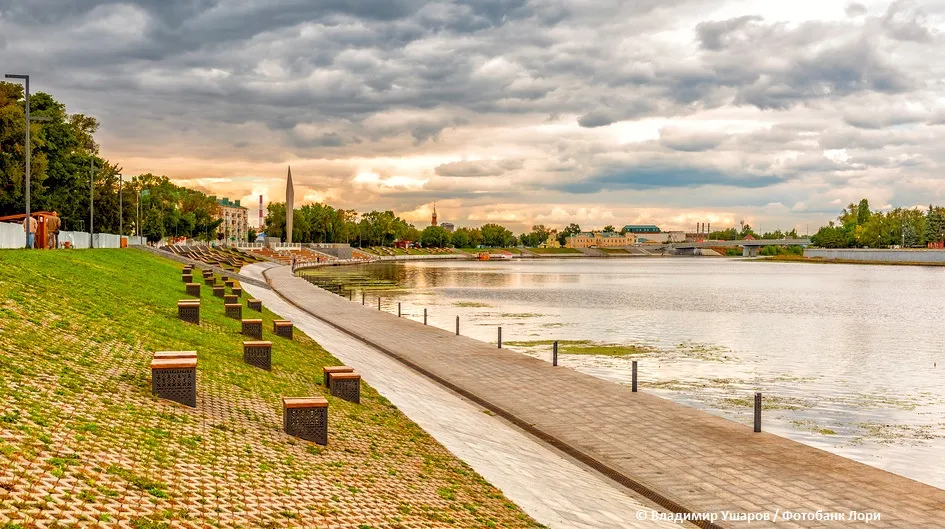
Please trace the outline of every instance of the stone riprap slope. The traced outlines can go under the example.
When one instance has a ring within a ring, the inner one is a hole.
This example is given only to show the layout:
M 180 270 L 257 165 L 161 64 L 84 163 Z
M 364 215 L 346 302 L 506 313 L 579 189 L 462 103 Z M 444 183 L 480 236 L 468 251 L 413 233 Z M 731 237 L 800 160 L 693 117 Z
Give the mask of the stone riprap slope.
M 264 339 L 273 341 L 273 370 L 268 372 L 243 364 L 239 321 L 224 317 L 223 302 L 202 285 L 201 320 L 199 327 L 177 320 L 176 300 L 186 298 L 178 265 L 138 250 L 7 251 L 0 256 L 0 528 L 95 526 L 106 527 L 537 527 L 513 504 L 365 384 L 360 406 L 330 397 L 321 385 L 321 366 L 339 363 L 299 331 L 291 341 L 271 335 L 273 314 L 264 310 Z M 197 350 L 197 407 L 192 409 L 152 397 L 149 364 L 155 350 Z M 281 396 L 325 396 L 330 400 L 329 443 L 324 447 L 289 437 L 282 432 Z M 245 308 L 243 317 L 261 317 Z

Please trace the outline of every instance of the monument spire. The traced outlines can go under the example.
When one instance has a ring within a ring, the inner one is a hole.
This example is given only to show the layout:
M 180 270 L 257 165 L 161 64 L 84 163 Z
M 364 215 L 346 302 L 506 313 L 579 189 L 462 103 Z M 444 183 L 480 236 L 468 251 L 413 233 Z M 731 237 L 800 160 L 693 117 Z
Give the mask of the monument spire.
M 293 223 L 294 201 L 294 189 L 291 172 L 291 166 L 289 166 L 286 184 L 286 235 L 285 239 L 287 243 L 292 243 Z

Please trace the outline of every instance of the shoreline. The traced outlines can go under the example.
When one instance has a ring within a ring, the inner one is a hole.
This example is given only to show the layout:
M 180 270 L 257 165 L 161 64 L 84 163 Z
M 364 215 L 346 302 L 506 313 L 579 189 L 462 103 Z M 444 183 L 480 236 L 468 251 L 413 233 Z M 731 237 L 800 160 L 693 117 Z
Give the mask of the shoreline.
M 898 261 L 862 260 L 840 259 L 828 259 L 821 257 L 776 256 L 760 256 L 754 261 L 760 261 L 790 263 L 827 264 L 869 265 L 896 266 L 945 267 L 945 262 L 932 262 Z

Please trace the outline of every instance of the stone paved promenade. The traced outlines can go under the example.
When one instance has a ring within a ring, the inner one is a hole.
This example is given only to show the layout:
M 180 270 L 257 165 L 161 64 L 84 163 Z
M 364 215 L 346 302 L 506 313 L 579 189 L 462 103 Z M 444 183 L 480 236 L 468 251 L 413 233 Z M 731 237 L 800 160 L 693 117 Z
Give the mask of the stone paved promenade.
M 523 431 L 496 416 L 484 413 L 483 408 L 459 396 L 380 351 L 320 320 L 283 300 L 273 291 L 243 283 L 247 292 L 262 301 L 268 308 L 293 321 L 294 325 L 347 365 L 354 366 L 367 382 L 455 455 L 465 461 L 534 519 L 552 529 L 666 529 L 681 527 L 673 523 L 636 519 L 638 511 L 648 512 L 658 507 L 621 486 L 550 448 Z M 270 262 L 245 266 L 241 274 L 262 279 L 258 273 L 273 266 Z
M 671 510 L 701 513 L 785 513 L 824 514 L 845 519 L 823 519 L 741 522 L 718 519 L 712 527 L 844 527 L 864 527 L 928 529 L 945 527 L 945 491 L 767 433 L 754 434 L 748 427 L 643 392 L 631 393 L 630 389 L 539 360 L 393 315 L 335 296 L 293 276 L 288 267 L 276 267 L 265 272 L 271 286 L 287 300 L 323 320 L 359 338 L 494 412 Z M 881 519 L 868 524 L 847 519 L 851 512 L 880 513 Z

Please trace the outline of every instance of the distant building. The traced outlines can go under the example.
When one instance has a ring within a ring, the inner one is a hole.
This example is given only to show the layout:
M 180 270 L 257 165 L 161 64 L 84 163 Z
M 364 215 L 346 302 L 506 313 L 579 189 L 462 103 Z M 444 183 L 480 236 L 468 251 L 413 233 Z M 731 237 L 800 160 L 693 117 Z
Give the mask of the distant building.
M 453 223 L 445 222 L 441 223 L 440 222 L 440 226 L 447 230 L 450 234 L 454 231 L 455 227 Z
M 225 241 L 245 241 L 248 234 L 248 208 L 241 206 L 239 200 L 233 201 L 226 198 L 216 200 L 220 207 L 216 219 L 222 219 L 223 221 L 218 228 L 218 234 L 222 234 Z
M 628 246 L 633 245 L 636 241 L 635 235 L 629 234 L 622 234 L 614 232 L 582 232 L 566 238 L 566 247 L 571 248 L 611 248 Z
M 621 231 L 624 233 L 641 234 L 657 234 L 661 233 L 660 227 L 653 225 L 625 225 Z

